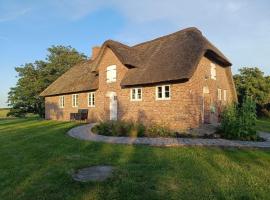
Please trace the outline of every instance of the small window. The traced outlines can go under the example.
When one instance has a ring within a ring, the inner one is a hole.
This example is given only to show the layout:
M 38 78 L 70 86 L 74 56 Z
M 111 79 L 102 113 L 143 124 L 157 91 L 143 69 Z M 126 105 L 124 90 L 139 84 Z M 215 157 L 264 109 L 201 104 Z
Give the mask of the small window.
M 64 108 L 65 101 L 64 96 L 60 96 L 59 99 L 59 106 L 60 108 Z
M 227 90 L 224 90 L 223 93 L 223 97 L 224 101 L 227 101 Z
M 134 101 L 138 101 L 142 100 L 142 88 L 132 88 L 131 91 L 131 100 Z
M 157 86 L 156 89 L 156 99 L 159 100 L 165 100 L 170 99 L 171 96 L 170 85 L 164 85 L 162 86 Z
M 218 100 L 221 101 L 222 99 L 222 90 L 220 89 L 218 89 Z
M 216 65 L 212 63 L 210 64 L 211 68 L 211 79 L 217 80 L 216 79 Z
M 78 94 L 73 94 L 72 97 L 72 107 L 78 107 Z
M 209 90 L 208 86 L 204 86 L 203 89 L 203 94 L 209 94 Z
M 116 81 L 116 65 L 112 65 L 108 67 L 107 68 L 106 72 L 107 76 L 107 83 L 117 82 Z
M 92 93 L 88 93 L 88 106 L 91 107 L 95 107 L 95 92 L 90 92 Z

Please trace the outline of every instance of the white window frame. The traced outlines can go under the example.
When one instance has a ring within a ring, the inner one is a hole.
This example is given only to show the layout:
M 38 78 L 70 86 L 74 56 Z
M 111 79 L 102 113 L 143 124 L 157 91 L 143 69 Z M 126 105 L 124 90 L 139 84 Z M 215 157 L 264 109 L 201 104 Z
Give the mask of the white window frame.
M 130 91 L 130 100 L 133 101 L 142 101 L 142 88 L 131 88 Z M 139 89 L 141 92 L 141 96 L 139 99 L 139 94 L 138 96 L 139 92 L 138 93 Z M 135 91 L 135 95 L 134 93 L 135 98 L 133 98 L 133 91 Z
M 59 99 L 59 106 L 60 108 L 64 108 L 65 104 L 65 100 L 64 96 L 60 96 Z
M 89 93 L 88 94 L 88 107 L 95 107 L 95 92 L 91 92 Z
M 116 72 L 116 65 L 111 65 L 107 67 L 106 72 L 106 81 L 107 83 L 111 83 L 116 82 L 117 73 Z
M 218 96 L 218 100 L 221 101 L 222 99 L 222 91 L 219 87 L 217 91 L 218 95 L 216 96 Z
M 72 94 L 72 107 L 78 107 L 78 105 L 79 95 L 77 94 Z
M 227 101 L 227 90 L 223 90 L 223 100 L 226 101 Z
M 158 85 L 160 86 L 156 86 L 156 100 L 170 100 L 171 98 L 171 86 L 169 85 Z M 169 88 L 169 97 L 165 97 L 165 87 L 168 86 Z M 162 90 L 162 97 L 160 97 L 162 98 L 158 97 L 158 88 L 161 87 L 162 88 L 161 92 Z
M 211 79 L 216 80 L 216 65 L 213 63 L 211 63 L 210 66 L 210 71 Z

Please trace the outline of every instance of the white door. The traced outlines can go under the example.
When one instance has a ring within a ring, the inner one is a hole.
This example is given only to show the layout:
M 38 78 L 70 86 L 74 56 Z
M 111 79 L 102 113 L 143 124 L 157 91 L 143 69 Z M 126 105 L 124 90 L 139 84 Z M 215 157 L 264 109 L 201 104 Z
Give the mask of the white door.
M 110 120 L 117 120 L 117 98 L 116 94 L 112 94 L 114 95 L 110 95 L 110 103 L 109 107 L 110 113 Z

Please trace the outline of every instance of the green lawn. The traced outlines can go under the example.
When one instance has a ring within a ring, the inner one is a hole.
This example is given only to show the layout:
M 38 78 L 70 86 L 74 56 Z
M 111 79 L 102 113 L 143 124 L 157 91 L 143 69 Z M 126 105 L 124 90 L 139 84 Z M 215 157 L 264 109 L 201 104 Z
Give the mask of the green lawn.
M 270 119 L 266 119 L 268 118 L 264 119 L 258 119 L 256 124 L 257 130 L 262 131 L 269 132 L 270 134 Z
M 270 199 L 270 151 L 254 150 L 243 150 L 212 148 L 163 148 L 143 146 L 128 146 L 80 141 L 66 135 L 67 130 L 77 125 L 76 123 L 45 121 L 39 120 L 33 119 L 16 119 L 0 120 L 0 199 L 49 200 L 59 200 L 72 199 L 76 200 L 97 199 L 159 199 L 163 200 L 172 199 Z M 115 166 L 116 170 L 113 177 L 102 183 L 79 183 L 72 180 L 70 175 L 75 169 L 100 164 L 106 164 Z
M 4 108 L 0 108 L 0 118 L 6 118 L 7 116 L 8 111 L 9 113 L 9 109 Z

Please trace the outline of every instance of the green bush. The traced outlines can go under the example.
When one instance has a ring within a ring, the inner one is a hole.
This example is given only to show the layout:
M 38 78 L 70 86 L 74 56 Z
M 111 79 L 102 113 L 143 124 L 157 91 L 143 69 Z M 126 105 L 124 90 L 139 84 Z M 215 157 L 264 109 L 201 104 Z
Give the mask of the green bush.
M 101 135 L 110 136 L 119 136 L 140 137 L 176 137 L 176 134 L 172 132 L 164 126 L 153 125 L 146 128 L 143 124 L 126 121 L 104 121 L 106 122 L 101 122 L 92 128 L 93 132 Z
M 145 127 L 143 124 L 130 122 L 124 121 L 104 121 L 106 122 L 101 122 L 97 125 L 93 127 L 92 131 L 99 134 L 109 136 L 126 136 L 137 137 L 141 137 L 145 135 Z
M 176 135 L 174 133 L 164 126 L 156 125 L 152 125 L 148 127 L 147 126 L 146 136 L 149 137 L 176 137 Z
M 221 129 L 223 137 L 230 139 L 251 140 L 258 140 L 258 137 L 255 129 L 256 115 L 256 105 L 254 101 L 249 97 L 246 97 L 243 102 L 241 106 L 234 104 L 227 106 L 222 113 L 221 124 Z

